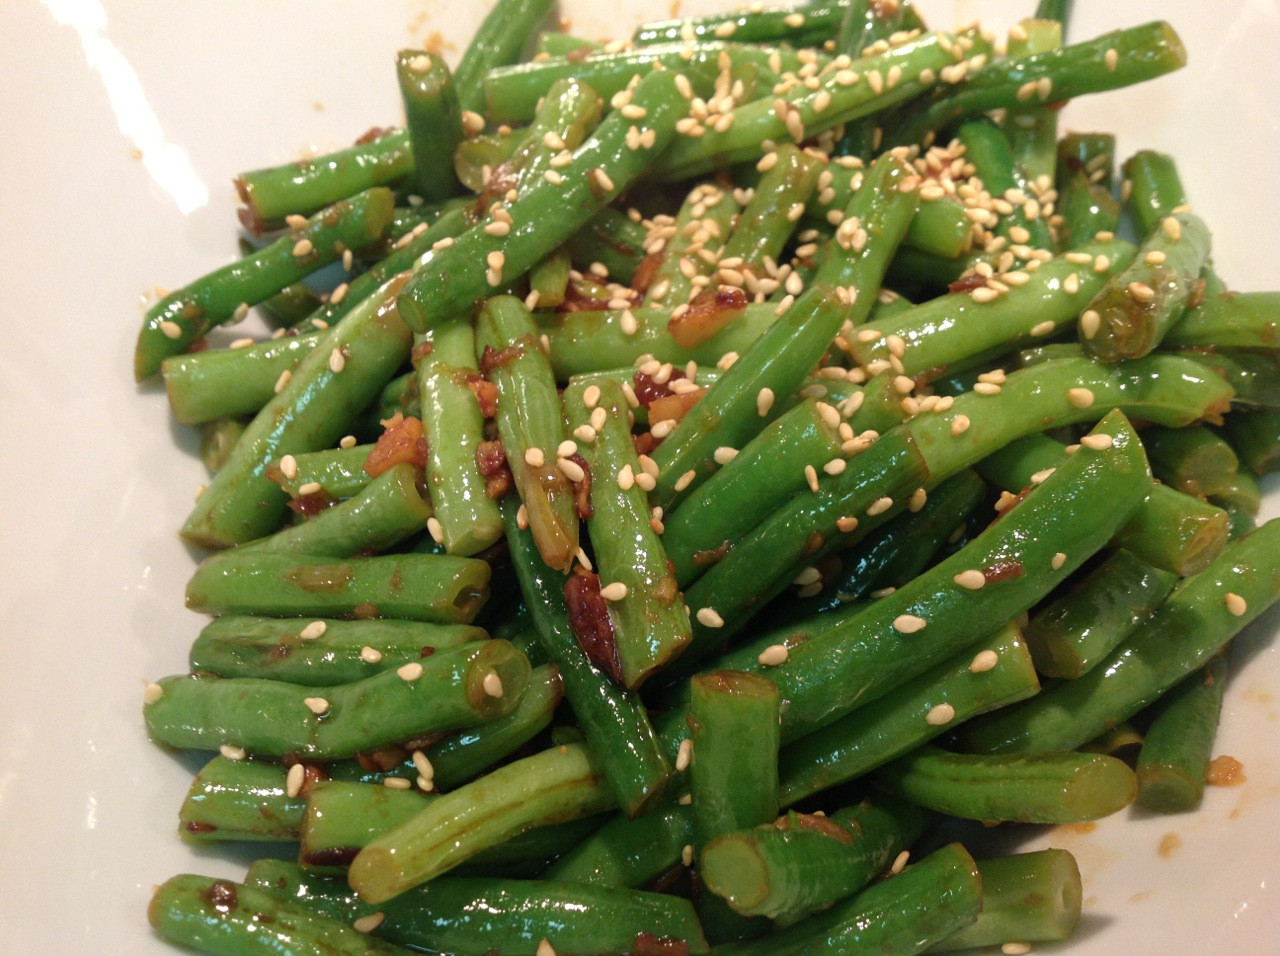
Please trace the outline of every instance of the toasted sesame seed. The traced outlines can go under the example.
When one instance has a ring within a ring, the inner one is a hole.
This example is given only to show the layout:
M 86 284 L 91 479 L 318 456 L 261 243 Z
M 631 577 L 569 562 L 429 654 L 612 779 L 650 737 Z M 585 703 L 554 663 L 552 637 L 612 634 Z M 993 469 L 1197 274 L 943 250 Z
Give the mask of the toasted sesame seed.
M 810 464 L 806 464 L 804 468 L 804 474 L 806 482 L 810 489 L 815 493 L 819 490 L 819 482 L 816 469 Z
M 903 850 L 898 853 L 890 867 L 890 873 L 893 875 L 898 875 L 905 869 L 910 856 L 910 850 Z
M 902 614 L 895 618 L 892 625 L 894 629 L 900 633 L 907 634 L 915 633 L 923 629 L 926 625 L 926 621 L 922 618 L 909 614 Z
M 951 722 L 955 716 L 955 710 L 953 706 L 947 703 L 944 703 L 933 706 L 926 714 L 926 723 L 932 726 L 943 726 Z
M 1103 434 L 1090 434 L 1081 438 L 1080 444 L 1088 448 L 1101 451 L 1111 448 L 1114 444 L 1114 440 L 1111 435 Z
M 710 607 L 704 607 L 697 610 L 695 616 L 697 621 L 706 627 L 713 628 L 720 628 L 724 626 L 724 621 L 720 614 Z
M 437 517 L 432 516 L 427 519 L 427 529 L 433 540 L 438 544 L 444 544 L 444 531 L 443 526 Z
M 331 371 L 336 374 L 342 372 L 345 367 L 346 358 L 342 351 L 338 348 L 334 348 L 331 352 L 328 359 L 328 366 Z
M 504 694 L 504 688 L 500 677 L 497 672 L 490 670 L 484 677 L 482 681 L 482 688 L 487 696 L 495 698 L 501 698 Z
M 1020 941 L 1009 941 L 1001 945 L 1001 953 L 1005 956 L 1024 956 L 1032 951 L 1032 947 L 1029 943 Z
M 314 245 L 310 239 L 303 238 L 297 241 L 292 248 L 292 255 L 295 257 L 303 257 L 312 253 L 314 249 Z
M 301 763 L 295 763 L 289 769 L 286 776 L 286 793 L 289 798 L 296 799 L 300 794 L 305 781 L 306 771 L 305 765 Z
M 635 484 L 635 474 L 630 464 L 624 464 L 618 473 L 617 478 L 618 487 L 623 491 L 629 491 Z
M 983 304 L 991 302 L 998 298 L 1000 294 L 999 291 L 988 286 L 981 286 L 973 289 L 970 293 L 970 297 L 975 303 Z
M 591 170 L 590 175 L 593 185 L 601 191 L 607 193 L 613 191 L 615 187 L 613 182 L 606 172 L 601 167 L 596 167 Z
M 1052 320 L 1045 320 L 1033 326 L 1030 330 L 1031 336 L 1040 337 L 1050 334 L 1055 330 L 1056 326 Z
M 1066 554 L 1061 552 L 1056 552 L 1051 561 L 1051 565 L 1054 570 L 1060 570 L 1064 565 L 1067 558 Z
M 628 595 L 628 588 L 623 582 L 613 582 L 612 583 L 602 586 L 600 590 L 600 596 L 606 601 L 612 602 L 622 600 Z
M 539 448 L 535 447 L 531 447 L 526 449 L 523 456 L 524 460 L 530 467 L 539 468 L 543 467 L 546 462 L 545 453 Z
M 322 620 L 314 620 L 301 629 L 298 635 L 300 639 L 309 640 L 316 639 L 324 635 L 327 630 L 327 623 Z
M 1247 612 L 1247 603 L 1245 599 L 1236 593 L 1230 592 L 1225 596 L 1225 605 L 1230 614 L 1237 617 L 1242 616 Z
M 484 225 L 483 230 L 486 234 L 499 237 L 507 236 L 510 232 L 510 224 L 502 221 L 494 221 Z
M 411 662 L 400 666 L 397 670 L 397 675 L 403 680 L 410 682 L 414 681 L 421 677 L 423 673 L 423 664 L 416 662 Z
M 155 703 L 163 697 L 164 691 L 163 686 L 155 682 L 150 682 L 145 685 L 143 694 L 144 704 L 150 705 Z
M 219 748 L 220 754 L 226 759 L 234 761 L 241 761 L 247 758 L 247 751 L 242 747 L 227 743 L 222 743 Z
M 1168 239 L 1175 242 L 1180 240 L 1182 232 L 1180 222 L 1176 219 L 1172 217 L 1166 217 L 1162 220 L 1161 227 L 1163 232 Z
M 361 648 L 360 657 L 364 662 L 374 664 L 380 663 L 383 657 L 381 652 L 374 648 L 367 645 Z
M 1099 312 L 1093 309 L 1089 309 L 1081 314 L 1080 321 L 1080 326 L 1081 332 L 1087 341 L 1095 337 L 1100 328 L 1101 322 L 1101 317 Z
M 916 489 L 912 494 L 908 500 L 907 507 L 908 511 L 914 513 L 919 512 L 924 506 L 927 500 L 927 491 L 922 487 Z
M 318 716 L 325 714 L 328 710 L 330 705 L 327 699 L 320 697 L 306 697 L 303 702 L 311 712 Z
M 686 489 L 692 482 L 696 476 L 696 470 L 690 469 L 681 475 L 675 482 L 673 487 L 676 492 L 680 492 Z
M 179 324 L 170 320 L 162 320 L 159 324 L 160 331 L 168 338 L 176 340 L 182 336 L 183 330 Z
M 1090 389 L 1082 387 L 1076 387 L 1068 390 L 1067 395 L 1068 400 L 1071 405 L 1078 408 L 1087 408 L 1093 405 L 1095 400 L 1094 394 Z
M 376 929 L 381 925 L 385 918 L 383 912 L 377 912 L 358 918 L 353 923 L 353 928 L 358 932 L 366 934 L 371 932 Z
M 1148 284 L 1137 281 L 1128 283 L 1127 290 L 1131 298 L 1140 303 L 1149 303 L 1153 301 L 1155 297 L 1155 291 Z
M 302 484 L 298 489 L 299 496 L 305 496 L 319 493 L 323 490 L 323 486 L 318 482 L 313 481 Z
M 409 790 L 412 786 L 412 782 L 406 778 L 393 776 L 384 778 L 382 784 L 389 789 L 404 790 Z
M 967 415 L 959 414 L 952 421 L 950 429 L 952 436 L 958 436 L 968 430 L 970 426 L 970 420 Z
M 1115 72 L 1118 64 L 1118 51 L 1114 48 L 1108 48 L 1104 55 L 1104 61 L 1106 68 L 1109 72 Z
M 764 387 L 759 390 L 756 400 L 757 414 L 762 417 L 768 414 L 774 403 L 774 394 L 772 388 Z
M 985 382 L 979 381 L 973 385 L 972 391 L 980 395 L 987 396 L 992 396 L 1000 393 L 1001 389 L 1000 385 L 990 382 Z
M 607 420 L 607 414 L 604 408 L 597 408 L 592 411 L 589 422 L 590 427 L 598 434 L 603 431 Z
M 694 859 L 694 849 L 691 844 L 687 844 L 682 848 L 681 855 L 682 863 L 686 866 L 691 866 Z
M 953 581 L 959 586 L 968 590 L 978 590 L 984 587 L 986 583 L 986 579 L 984 574 L 981 570 L 975 569 L 968 569 L 957 574 L 953 577 Z
M 544 938 L 539 943 L 536 951 L 535 956 L 556 956 L 556 952 L 548 940 Z
M 789 653 L 787 647 L 782 644 L 775 644 L 767 647 L 757 655 L 757 661 L 763 666 L 771 667 L 778 666 L 786 662 Z
M 576 462 L 569 458 L 561 457 L 556 459 L 556 466 L 561 473 L 572 482 L 580 482 L 584 480 L 586 474 L 583 468 Z
M 675 763 L 675 771 L 682 772 L 690 766 L 692 760 L 693 748 L 693 740 L 690 738 L 685 738 L 680 741 Z

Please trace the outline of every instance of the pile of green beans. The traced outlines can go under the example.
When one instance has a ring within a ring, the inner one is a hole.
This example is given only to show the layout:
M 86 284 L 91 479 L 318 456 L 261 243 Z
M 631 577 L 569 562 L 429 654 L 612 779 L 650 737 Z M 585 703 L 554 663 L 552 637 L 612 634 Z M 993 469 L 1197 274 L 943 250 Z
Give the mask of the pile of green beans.
M 213 474 L 180 534 L 207 554 L 185 588 L 188 607 L 210 615 L 182 672 L 147 684 L 143 717 L 155 743 L 196 752 L 203 764 L 178 812 L 180 835 L 204 849 L 245 842 L 274 844 L 240 882 L 182 874 L 156 887 L 148 917 L 164 940 L 211 953 L 704 954 L 919 953 L 1060 941 L 1074 932 L 1084 895 L 1075 859 L 1061 849 L 976 860 L 947 822 L 1079 824 L 1137 805 L 1160 814 L 1192 810 L 1203 798 L 1235 635 L 1280 598 L 1280 520 L 1256 526 L 1265 473 L 1280 469 L 1280 293 L 1231 293 L 1210 264 L 1212 239 L 1168 156 L 1142 151 L 1125 163 L 1122 195 L 1111 134 L 1056 135 L 1060 101 L 1159 77 L 1186 60 L 1174 29 L 1157 22 L 1071 43 L 1064 2 L 1044 2 L 1000 44 L 987 31 L 931 32 L 911 3 L 829 0 L 643 24 L 620 45 L 545 32 L 524 62 L 551 0 L 498 0 L 453 69 L 434 51 L 402 49 L 394 59 L 405 125 L 324 157 L 238 176 L 247 256 L 166 296 L 146 313 L 133 364 L 138 380 L 162 373 L 176 421 L 202 429 L 202 456 Z M 257 304 L 280 331 L 267 341 L 210 342 Z M 1121 720 L 1141 746 L 1130 764 L 1103 745 Z

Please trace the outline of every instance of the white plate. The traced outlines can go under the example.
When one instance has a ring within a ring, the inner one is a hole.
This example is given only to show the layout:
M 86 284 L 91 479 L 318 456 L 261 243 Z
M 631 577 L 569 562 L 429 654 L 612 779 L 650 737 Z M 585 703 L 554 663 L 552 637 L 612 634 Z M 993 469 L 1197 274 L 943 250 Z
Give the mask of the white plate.
M 187 848 L 175 836 L 175 814 L 193 768 L 148 743 L 139 717 L 143 681 L 180 669 L 201 621 L 180 606 L 193 558 L 174 535 L 204 475 L 191 434 L 172 425 L 160 390 L 130 382 L 130 360 L 144 291 L 177 286 L 235 255 L 233 174 L 344 144 L 369 126 L 399 121 L 391 53 L 437 32 L 461 44 L 485 5 L 431 0 L 388 2 L 190 2 L 175 4 L 87 0 L 8 0 L 0 6 L 0 113 L 6 140 L 0 155 L 0 233 L 6 286 L 0 300 L 1 541 L 0 608 L 5 652 L 0 677 L 0 953 L 170 953 L 146 927 L 145 909 L 151 886 L 179 871 L 241 874 L 242 856 Z M 1163 820 L 1122 813 L 1089 835 L 1052 834 L 1079 854 L 1087 882 L 1086 926 L 1070 953 L 1274 954 L 1280 934 L 1280 752 L 1275 695 L 1280 688 L 1280 656 L 1268 640 L 1280 620 L 1274 612 L 1249 631 L 1247 665 L 1234 676 L 1219 748 L 1242 759 L 1249 782 L 1236 790 L 1212 790 L 1199 813 Z M 1120 130 L 1122 154 L 1143 146 L 1174 151 L 1197 209 L 1214 225 L 1218 269 L 1238 289 L 1275 288 L 1280 208 L 1273 179 L 1280 142 L 1274 105 L 1280 20 L 1275 3 L 1078 3 L 1073 37 L 1161 16 L 1172 20 L 1190 47 L 1190 69 L 1150 85 L 1073 104 L 1066 126 Z M 568 1 L 563 5 L 576 30 L 594 36 L 619 31 L 642 14 L 666 15 L 667 3 Z M 923 3 L 938 27 L 984 12 L 974 3 Z M 1005 25 L 1033 3 L 983 3 Z M 1157 848 L 1170 832 L 1182 845 L 1163 859 Z M 1266 513 L 1280 511 L 1273 482 Z

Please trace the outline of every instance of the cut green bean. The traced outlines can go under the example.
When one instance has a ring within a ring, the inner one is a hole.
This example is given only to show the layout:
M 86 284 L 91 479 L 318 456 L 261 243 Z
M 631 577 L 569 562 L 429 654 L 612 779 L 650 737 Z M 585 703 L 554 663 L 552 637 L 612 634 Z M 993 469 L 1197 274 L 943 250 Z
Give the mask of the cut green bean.
M 1200 574 L 1184 579 L 1152 616 L 1105 660 L 1075 680 L 1062 682 L 1030 701 L 986 717 L 966 728 L 964 736 L 971 749 L 994 753 L 1037 753 L 1078 746 L 1131 716 L 1209 661 L 1233 636 L 1280 597 L 1280 520 L 1273 520 L 1229 544 L 1222 554 Z
M 1177 575 L 1153 566 L 1125 550 L 1117 550 L 1071 589 L 1035 614 L 1024 631 L 1037 671 L 1046 676 L 1070 679 L 1077 678 L 1109 655 L 1165 598 L 1177 583 Z
M 1258 476 L 1280 469 L 1280 411 L 1263 410 L 1254 412 L 1233 414 L 1226 418 L 1224 432 L 1242 463 Z
M 1046 849 L 979 861 L 977 865 L 982 884 L 983 904 L 977 921 L 927 950 L 934 953 L 1000 946 L 1011 941 L 1031 943 L 1061 941 L 1070 938 L 1079 923 L 1083 896 L 1079 867 L 1071 853 L 1062 849 Z
M 454 172 L 452 160 L 454 151 L 463 138 L 459 100 L 449 68 L 440 56 L 421 50 L 401 50 L 396 57 L 396 72 L 406 117 L 406 126 L 414 161 L 414 179 L 418 195 L 428 201 L 447 199 L 463 190 Z
M 183 424 L 196 424 L 225 417 L 256 414 L 272 397 L 285 372 L 292 373 L 304 356 L 314 349 L 321 337 L 319 332 L 297 335 L 288 335 L 233 349 L 213 349 L 168 357 L 160 366 L 171 408 L 177 421 Z
M 777 261 L 793 231 L 798 217 L 794 210 L 802 210 L 817 185 L 823 166 L 819 159 L 791 144 L 782 144 L 775 152 L 755 189 L 728 237 L 721 261 L 721 268 L 740 259 L 740 266 L 755 272 L 761 269 L 766 258 Z
M 646 885 L 680 862 L 683 848 L 693 842 L 692 813 L 689 804 L 669 803 L 634 819 L 618 813 L 587 839 L 563 855 L 542 874 L 546 879 L 596 885 L 638 888 Z
M 267 465 L 267 474 L 293 498 L 302 497 L 301 488 L 312 485 L 319 485 L 323 492 L 334 499 L 350 498 L 356 495 L 373 480 L 364 469 L 364 465 L 375 445 L 364 444 L 292 455 L 293 463 L 289 468 L 291 477 L 285 475 L 282 469 L 283 459 Z
M 420 408 L 428 442 L 427 485 L 442 544 L 448 554 L 473 555 L 487 548 L 501 538 L 503 531 L 498 505 L 486 492 L 486 481 L 478 469 L 477 454 L 484 437 L 484 412 L 474 387 L 482 379 L 475 365 L 475 337 L 469 317 L 462 315 L 445 318 L 420 338 L 416 363 Z
M 320 758 L 348 757 L 362 750 L 467 726 L 504 715 L 515 707 L 529 679 L 528 660 L 504 641 L 486 641 L 443 650 L 409 665 L 346 684 L 317 687 L 253 678 L 167 677 L 158 682 L 159 696 L 145 705 L 144 716 L 153 739 L 171 746 L 215 750 L 225 744 L 240 747 L 255 755 L 281 757 L 291 753 Z
M 710 183 L 700 183 L 689 192 L 678 211 L 672 226 L 673 231 L 656 256 L 657 262 L 646 290 L 644 305 L 674 307 L 687 302 L 694 294 L 694 278 L 710 276 L 718 262 L 740 208 L 732 193 L 721 189 Z
M 498 399 L 496 421 L 516 487 L 527 516 L 527 522 L 543 560 L 555 570 L 568 571 L 578 550 L 579 516 L 575 505 L 574 486 L 560 465 L 559 447 L 565 436 L 560 399 L 548 360 L 540 345 L 529 311 L 517 298 L 503 296 L 489 299 L 479 314 L 476 343 L 480 365 L 497 387 Z
M 155 888 L 148 911 L 149 922 L 164 939 L 201 951 L 229 956 L 252 956 L 304 951 L 329 956 L 397 956 L 411 951 L 362 933 L 344 922 L 317 914 L 302 904 L 286 901 L 269 892 L 225 880 L 192 875 L 178 875 Z
M 450 869 L 483 850 L 534 826 L 574 819 L 612 808 L 615 804 L 611 790 L 592 761 L 589 752 L 581 745 L 565 745 L 513 762 L 450 793 L 441 796 L 409 820 L 385 832 L 366 845 L 350 864 L 349 881 L 365 900 L 377 904 Z
M 974 165 L 975 173 L 991 196 L 1005 197 L 1019 194 L 1029 199 L 1034 196 L 1028 181 L 1028 174 L 1017 165 L 1006 132 L 989 120 L 977 119 L 962 123 L 955 134 L 965 148 L 965 159 Z M 1023 201 L 1012 213 L 999 217 L 994 234 L 1015 244 L 1040 249 L 1053 248 L 1047 219 L 1029 215 L 1027 203 Z M 1011 115 L 1004 129 L 1012 129 L 1009 123 L 1017 121 Z
M 246 421 L 239 418 L 220 418 L 206 422 L 201 430 L 200 443 L 200 458 L 211 474 L 216 474 L 227 462 L 235 445 L 243 435 L 246 428 Z
M 553 5 L 553 0 L 498 0 L 488 11 L 462 55 L 454 72 L 454 83 L 461 107 L 466 110 L 481 112 L 484 108 L 484 84 L 486 75 L 493 70 L 516 62 L 541 21 L 545 18 Z
M 388 189 L 372 189 L 328 207 L 297 228 L 243 260 L 221 268 L 164 297 L 148 310 L 134 350 L 134 376 L 139 382 L 158 372 L 164 359 L 183 352 L 210 329 L 239 317 L 249 307 L 320 267 L 341 258 L 344 251 L 366 245 L 381 236 L 391 218 L 395 198 Z
M 1200 672 L 1189 675 L 1158 702 L 1158 713 L 1148 729 L 1137 760 L 1138 804 L 1146 809 L 1164 813 L 1186 812 L 1198 806 L 1202 798 L 1227 681 L 1226 655 L 1218 655 Z
M 1142 435 L 1154 476 L 1167 485 L 1189 495 L 1206 497 L 1217 493 L 1228 486 L 1238 470 L 1238 460 L 1235 453 L 1227 442 L 1206 427 L 1164 428 L 1154 426 L 1144 431 Z
M 922 806 L 960 818 L 992 822 L 1063 824 L 1087 822 L 1106 817 L 1128 806 L 1136 798 L 1137 786 L 1133 771 L 1119 759 L 1102 755 L 1059 752 L 1030 755 L 999 755 L 957 754 L 928 745 L 876 771 L 875 782 Z
M 467 625 L 395 620 L 278 619 L 227 614 L 208 623 L 193 643 L 188 659 L 192 673 L 231 677 L 259 677 L 312 686 L 345 684 L 431 655 L 437 650 L 488 639 L 484 630 Z
M 306 798 L 296 793 L 290 795 L 286 770 L 281 764 L 247 760 L 232 760 L 219 754 L 206 764 L 196 776 L 179 811 L 179 832 L 185 838 L 196 842 L 238 840 L 261 842 L 288 842 L 297 840 Z
M 1261 490 L 1257 481 L 1250 472 L 1239 470 L 1233 477 L 1232 482 L 1212 497 L 1212 503 L 1222 508 L 1228 513 L 1230 521 L 1231 537 L 1238 537 L 1252 530 L 1256 524 L 1255 520 L 1261 507 Z
M 424 554 L 387 555 L 338 561 L 331 558 L 246 549 L 217 553 L 201 563 L 188 583 L 186 597 L 188 608 L 213 614 L 246 613 L 272 616 L 387 617 L 443 623 L 470 623 L 487 598 L 490 566 L 481 560 Z
M 362 847 L 378 835 L 410 818 L 439 797 L 416 790 L 395 788 L 379 784 L 326 780 L 312 786 L 307 796 L 305 812 L 299 826 L 299 863 L 306 869 L 339 869 L 348 865 Z
M 1052 107 L 1037 105 L 1007 110 L 1004 125 L 1013 160 L 1030 181 L 1051 184 L 1056 162 L 1058 111 Z M 1006 53 L 1010 57 L 1022 57 L 1060 49 L 1063 43 L 1064 25 L 1056 18 L 1041 18 L 1038 10 L 1035 18 L 1022 21 L 1010 29 Z M 984 179 L 984 184 L 990 193 L 997 194 Z
M 1025 699 L 1040 689 L 1025 641 L 1015 625 L 1009 625 L 888 694 L 874 707 L 861 708 L 814 733 L 786 746 L 779 763 L 781 799 L 784 806 L 791 805 L 815 793 L 856 778 L 908 752 L 974 716 Z
M 1179 348 L 1194 347 L 1280 349 L 1280 293 L 1270 292 L 1249 293 L 1227 293 L 1207 298 L 1200 304 L 1187 310 L 1180 321 L 1170 329 L 1163 341 L 1166 346 Z
M 624 686 L 634 689 L 681 652 L 690 639 L 689 617 L 663 543 L 653 527 L 644 487 L 636 481 L 652 480 L 635 451 L 628 416 L 628 404 L 620 386 L 604 380 L 598 384 L 568 388 L 563 398 L 569 422 L 589 431 L 574 434 L 585 439 L 576 447 L 588 465 L 590 512 L 586 520 L 607 612 L 607 636 L 592 658 Z
M 706 41 L 728 37 L 743 43 L 763 43 L 786 42 L 794 46 L 819 46 L 836 33 L 843 17 L 845 4 L 838 2 L 820 2 L 802 5 L 782 5 L 737 12 L 711 14 L 643 23 L 632 32 L 632 42 L 640 46 L 659 43 Z

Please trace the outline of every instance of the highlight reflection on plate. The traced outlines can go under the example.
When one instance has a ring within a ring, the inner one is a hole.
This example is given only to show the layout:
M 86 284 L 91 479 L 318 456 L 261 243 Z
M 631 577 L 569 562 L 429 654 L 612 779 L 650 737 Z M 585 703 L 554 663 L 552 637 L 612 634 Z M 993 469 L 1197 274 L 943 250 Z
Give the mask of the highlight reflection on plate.
M 470 36 L 485 4 L 398 0 L 373 6 L 328 0 L 164 5 L 90 0 L 19 0 L 1 6 L 0 111 L 9 133 L 0 156 L 0 203 L 6 285 L 0 304 L 0 444 L 1 637 L 0 700 L 0 950 L 15 953 L 167 953 L 145 924 L 150 886 L 184 870 L 238 877 L 256 849 L 205 850 L 184 846 L 175 833 L 176 811 L 198 761 L 163 752 L 147 742 L 139 714 L 144 680 L 180 671 L 201 620 L 180 605 L 194 559 L 174 535 L 204 475 L 192 433 L 171 424 L 162 391 L 128 381 L 142 294 L 185 282 L 235 256 L 234 173 L 345 144 L 368 128 L 400 120 L 391 54 L 437 33 L 456 50 Z M 1280 657 L 1271 642 L 1280 622 L 1273 610 L 1242 638 L 1217 750 L 1241 759 L 1248 781 L 1236 789 L 1211 789 L 1199 812 L 1169 819 L 1124 812 L 1088 832 L 1061 828 L 1036 834 L 1034 843 L 1066 846 L 1078 855 L 1085 877 L 1085 922 L 1075 943 L 1037 950 L 1091 956 L 1120 952 L 1271 954 L 1280 935 L 1280 832 L 1273 823 L 1280 810 Z M 1143 147 L 1173 152 L 1196 208 L 1215 230 L 1216 267 L 1234 289 L 1274 289 L 1280 201 L 1270 184 L 1280 144 L 1274 101 L 1280 11 L 1272 4 L 1077 3 L 1070 34 L 1077 39 L 1162 16 L 1172 22 L 1189 47 L 1190 67 L 1155 83 L 1074 103 L 1063 114 L 1063 128 L 1117 130 L 1121 157 Z M 644 17 L 668 15 L 667 4 L 565 0 L 561 11 L 577 33 L 607 36 Z M 1002 29 L 1035 4 L 920 1 L 927 18 L 943 28 L 978 16 Z M 1280 493 L 1271 480 L 1264 515 L 1280 514 Z M 683 14 L 717 8 L 712 0 L 684 1 Z

